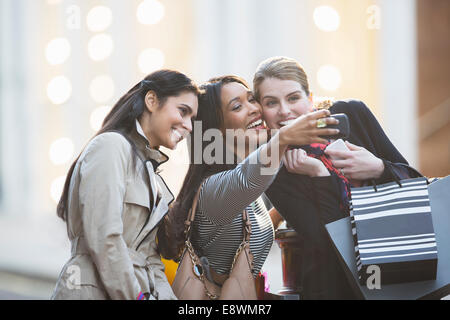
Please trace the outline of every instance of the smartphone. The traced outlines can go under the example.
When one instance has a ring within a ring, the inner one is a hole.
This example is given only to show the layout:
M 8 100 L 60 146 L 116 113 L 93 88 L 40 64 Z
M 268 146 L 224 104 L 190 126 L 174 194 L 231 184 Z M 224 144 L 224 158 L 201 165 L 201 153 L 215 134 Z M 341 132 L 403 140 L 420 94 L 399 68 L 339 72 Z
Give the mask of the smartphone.
M 326 147 L 326 150 L 334 150 L 345 151 L 349 151 L 349 150 L 345 143 L 342 139 L 337 139 L 337 140 L 330 144 Z M 333 160 L 342 160 L 341 158 L 331 156 L 329 157 Z
M 338 114 L 333 114 L 329 116 L 336 119 L 340 122 L 339 123 L 335 125 L 327 125 L 326 128 L 329 129 L 338 129 L 339 133 L 336 135 L 325 136 L 321 136 L 322 138 L 329 139 L 345 139 L 349 137 L 350 131 L 350 126 L 348 118 L 346 114 L 340 113 Z

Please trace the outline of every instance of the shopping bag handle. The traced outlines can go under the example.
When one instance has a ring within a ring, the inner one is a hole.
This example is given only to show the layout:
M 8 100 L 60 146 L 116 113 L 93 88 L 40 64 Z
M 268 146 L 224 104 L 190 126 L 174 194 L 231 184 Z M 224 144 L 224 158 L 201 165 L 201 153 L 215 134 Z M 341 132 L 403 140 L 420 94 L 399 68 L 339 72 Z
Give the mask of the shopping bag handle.
M 412 167 L 407 164 L 401 163 L 390 163 L 389 161 L 383 160 L 382 160 L 384 164 L 388 169 L 391 175 L 394 180 L 399 186 L 400 187 L 402 187 L 401 179 L 394 171 L 394 167 L 393 165 L 405 168 L 408 172 L 408 175 L 412 178 L 423 177 L 425 176 L 422 174 L 416 169 Z M 374 187 L 375 192 L 377 192 L 377 189 L 375 179 L 371 179 L 372 186 Z M 429 184 L 430 183 L 427 178 L 427 184 Z M 413 177 L 412 177 L 411 177 L 411 172 Z

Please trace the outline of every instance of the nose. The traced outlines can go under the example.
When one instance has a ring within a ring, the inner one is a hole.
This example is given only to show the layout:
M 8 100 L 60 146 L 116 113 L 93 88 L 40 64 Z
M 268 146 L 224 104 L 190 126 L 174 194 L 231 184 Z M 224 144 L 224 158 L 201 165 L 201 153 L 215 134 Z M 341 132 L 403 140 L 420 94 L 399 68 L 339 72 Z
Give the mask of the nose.
M 187 130 L 190 134 L 192 131 L 192 119 L 190 118 L 188 118 L 183 121 L 183 128 Z
M 247 103 L 248 107 L 248 112 L 249 116 L 261 115 L 262 110 L 258 104 Z
M 284 101 L 281 101 L 280 104 L 280 106 L 278 110 L 278 114 L 282 117 L 285 117 L 289 115 L 290 114 L 290 110 L 289 108 Z

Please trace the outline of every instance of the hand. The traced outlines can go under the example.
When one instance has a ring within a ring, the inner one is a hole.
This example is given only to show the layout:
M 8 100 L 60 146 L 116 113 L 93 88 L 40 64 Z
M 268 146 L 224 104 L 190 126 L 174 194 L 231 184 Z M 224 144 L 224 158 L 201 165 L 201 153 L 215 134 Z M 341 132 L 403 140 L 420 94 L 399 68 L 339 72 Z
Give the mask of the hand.
M 284 220 L 284 219 L 279 213 L 275 207 L 271 207 L 273 208 L 269 210 L 269 214 L 271 218 L 273 226 L 275 230 L 278 229 L 281 224 Z
M 322 162 L 318 159 L 308 156 L 306 152 L 302 149 L 293 149 L 285 152 L 283 158 L 283 162 L 287 170 L 292 173 L 299 174 L 307 175 L 311 177 L 326 176 L 331 175 Z
M 353 180 L 359 180 L 376 179 L 380 177 L 384 170 L 384 164 L 382 160 L 376 157 L 370 152 L 364 148 L 347 142 L 345 142 L 350 151 L 330 150 L 325 149 L 325 153 L 330 156 L 339 158 L 339 160 L 332 160 L 333 165 L 338 169 L 341 169 L 346 178 Z
M 289 124 L 281 128 L 279 132 L 280 136 L 280 144 L 289 145 L 307 145 L 313 143 L 327 143 L 327 140 L 318 136 L 335 135 L 340 131 L 337 129 L 317 128 L 317 120 L 322 118 L 326 124 L 337 124 L 339 121 L 331 117 L 323 118 L 330 115 L 330 111 L 325 109 L 306 114 L 299 117 Z

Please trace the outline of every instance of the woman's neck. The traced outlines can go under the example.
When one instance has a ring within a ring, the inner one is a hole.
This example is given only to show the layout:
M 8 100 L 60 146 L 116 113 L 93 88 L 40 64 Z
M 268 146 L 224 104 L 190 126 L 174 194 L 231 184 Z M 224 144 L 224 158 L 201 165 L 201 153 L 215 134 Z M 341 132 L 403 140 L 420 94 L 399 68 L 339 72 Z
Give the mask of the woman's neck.
M 259 132 L 257 136 L 245 136 L 244 139 L 233 136 L 233 139 L 225 139 L 226 152 L 232 153 L 237 160 L 238 163 L 242 161 L 246 158 L 259 147 L 270 140 L 271 136 L 277 133 L 279 129 L 271 129 L 264 132 Z
M 149 123 L 150 123 L 150 119 L 151 115 L 146 112 L 144 112 L 138 119 L 138 121 L 148 142 L 149 142 L 149 147 L 153 149 L 159 149 L 159 145 L 151 143 L 156 140 L 152 137 L 152 134 Z

